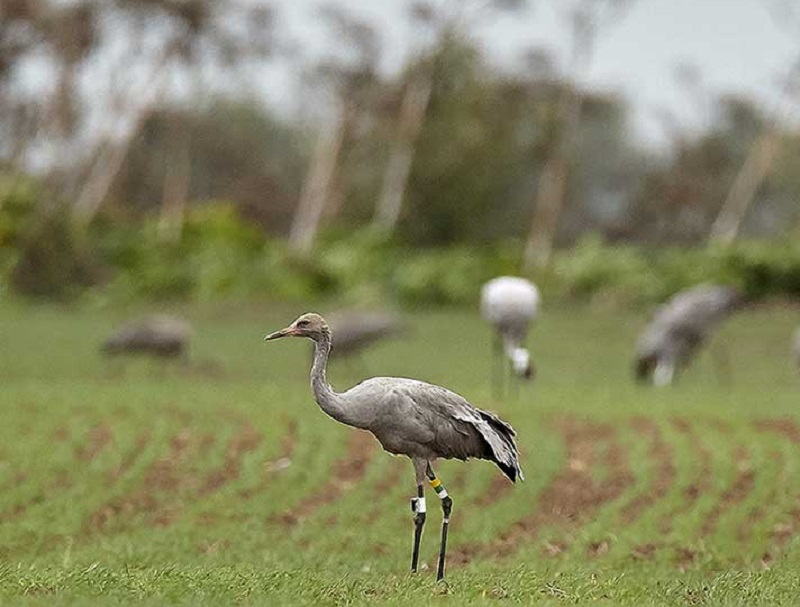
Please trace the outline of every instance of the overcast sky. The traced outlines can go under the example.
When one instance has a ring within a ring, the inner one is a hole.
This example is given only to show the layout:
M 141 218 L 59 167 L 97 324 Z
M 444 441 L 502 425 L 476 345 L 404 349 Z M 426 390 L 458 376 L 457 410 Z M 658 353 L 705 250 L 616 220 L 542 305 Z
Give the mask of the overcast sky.
M 622 19 L 602 29 L 590 69 L 582 78 L 584 83 L 596 88 L 619 92 L 629 103 L 634 112 L 634 130 L 641 140 L 659 144 L 666 141 L 662 118 L 664 111 L 675 115 L 683 128 L 690 129 L 706 120 L 708 109 L 701 98 L 688 92 L 676 79 L 676 67 L 682 63 L 697 67 L 706 90 L 714 92 L 737 91 L 753 96 L 771 108 L 778 102 L 779 80 L 800 53 L 800 25 L 781 27 L 772 7 L 780 5 L 781 0 L 635 0 Z M 565 0 L 538 0 L 531 12 L 509 18 L 500 18 L 475 32 L 490 58 L 502 64 L 517 60 L 523 48 L 540 47 L 550 50 L 558 61 L 563 63 L 568 40 L 563 17 L 557 8 L 566 4 Z M 353 14 L 364 16 L 382 31 L 385 43 L 381 63 L 384 70 L 391 71 L 402 65 L 408 32 L 404 12 L 405 0 L 339 0 Z M 302 46 L 305 53 L 312 57 L 323 53 L 331 42 L 315 13 L 324 0 L 279 0 L 282 29 Z M 274 73 L 266 86 L 270 98 L 283 105 L 291 105 L 296 90 L 288 86 L 288 76 Z M 800 17 L 800 0 L 785 0 L 786 4 L 794 7 Z

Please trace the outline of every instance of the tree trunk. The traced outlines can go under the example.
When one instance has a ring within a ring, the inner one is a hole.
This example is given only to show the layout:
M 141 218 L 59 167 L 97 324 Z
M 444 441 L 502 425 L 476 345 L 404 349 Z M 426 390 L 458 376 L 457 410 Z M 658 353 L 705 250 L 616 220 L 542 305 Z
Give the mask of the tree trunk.
M 83 184 L 72 208 L 72 224 L 81 231 L 89 225 L 107 196 L 115 178 L 122 166 L 133 141 L 155 109 L 160 100 L 164 85 L 164 70 L 170 58 L 172 50 L 168 45 L 157 55 L 150 81 L 149 94 L 135 110 L 132 123 L 121 138 L 115 142 L 110 139 L 100 147 L 87 177 Z M 126 93 L 120 90 L 120 95 Z
M 575 141 L 580 123 L 582 98 L 580 94 L 573 83 L 564 83 L 565 89 L 561 104 L 561 125 L 553 153 L 547 162 L 539 179 L 535 206 L 530 230 L 524 254 L 523 264 L 526 269 L 533 267 L 544 267 L 548 265 L 551 258 L 559 216 L 564 205 L 567 179 Z
M 189 192 L 191 176 L 191 143 L 190 126 L 186 117 L 178 115 L 173 118 L 171 127 L 172 137 L 169 143 L 169 157 L 164 178 L 161 211 L 158 227 L 159 235 L 166 242 L 177 242 L 181 238 Z
M 401 213 L 403 201 L 413 161 L 415 145 L 424 124 L 433 84 L 433 77 L 429 70 L 425 70 L 414 78 L 406 89 L 401 105 L 397 134 L 393 142 L 384 174 L 382 187 L 373 221 L 373 228 L 386 235 L 390 235 L 394 232 Z
M 302 256 L 310 252 L 316 236 L 321 218 L 333 184 L 344 139 L 347 109 L 343 101 L 341 106 L 334 117 L 333 123 L 323 130 L 318 139 L 315 148 L 295 213 L 289 236 L 289 250 Z
M 744 219 L 757 191 L 768 174 L 775 158 L 780 144 L 780 132 L 775 128 L 771 128 L 759 136 L 751 147 L 746 158 L 735 179 L 724 203 L 711 228 L 709 236 L 709 243 L 716 243 L 728 246 L 732 244 L 739 234 Z
M 122 166 L 132 143 L 146 121 L 155 109 L 155 97 L 139 109 L 133 124 L 118 142 L 107 142 L 100 150 L 83 185 L 72 210 L 72 216 L 73 222 L 77 228 L 84 229 L 90 224 L 109 192 L 114 180 Z

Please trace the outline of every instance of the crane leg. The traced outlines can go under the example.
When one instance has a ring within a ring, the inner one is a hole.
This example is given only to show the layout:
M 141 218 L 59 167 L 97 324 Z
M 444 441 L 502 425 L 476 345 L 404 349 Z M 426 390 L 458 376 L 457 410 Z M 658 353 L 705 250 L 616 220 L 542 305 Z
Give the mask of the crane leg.
M 418 569 L 419 551 L 422 533 L 426 518 L 426 506 L 424 494 L 425 468 L 427 464 L 427 460 L 416 458 L 412 458 L 412 462 L 414 466 L 417 486 L 417 497 L 411 499 L 411 508 L 414 515 L 414 538 L 412 556 L 411 572 L 416 573 Z
M 502 339 L 499 334 L 494 334 L 492 341 L 492 390 L 495 398 L 499 400 L 503 397 L 504 387 L 504 376 L 506 372 L 504 358 L 503 354 Z
M 653 382 L 655 386 L 663 386 L 671 384 L 673 381 L 675 370 L 675 363 L 671 360 L 659 359 L 657 364 L 653 373 Z
M 445 567 L 447 535 L 450 515 L 452 511 L 453 500 L 448 494 L 444 486 L 436 476 L 428 462 L 426 469 L 426 473 L 431 487 L 435 490 L 441 501 L 443 512 L 443 516 L 441 540 L 437 572 L 437 582 L 443 580 Z
M 426 516 L 426 510 L 424 494 L 424 485 L 418 485 L 417 497 L 411 499 L 411 507 L 414 514 L 414 540 L 412 554 L 411 572 L 416 573 L 418 569 L 419 551 L 421 538 Z

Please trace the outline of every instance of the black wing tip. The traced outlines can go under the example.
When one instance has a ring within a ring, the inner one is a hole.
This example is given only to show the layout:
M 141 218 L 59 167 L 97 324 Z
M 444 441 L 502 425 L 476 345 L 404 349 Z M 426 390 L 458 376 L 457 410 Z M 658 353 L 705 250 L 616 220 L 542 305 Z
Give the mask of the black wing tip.
M 518 465 L 510 466 L 510 465 L 495 461 L 498 466 L 506 477 L 513 483 L 516 484 L 517 480 L 524 481 L 524 476 L 521 469 Z

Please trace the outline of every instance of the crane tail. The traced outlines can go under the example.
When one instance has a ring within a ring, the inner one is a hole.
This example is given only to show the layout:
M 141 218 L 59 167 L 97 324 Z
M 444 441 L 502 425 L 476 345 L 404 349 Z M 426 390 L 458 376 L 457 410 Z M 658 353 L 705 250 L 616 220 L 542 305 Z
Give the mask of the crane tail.
M 517 479 L 524 480 L 524 475 L 520 467 L 518 450 L 514 438 L 516 433 L 510 425 L 496 416 L 483 410 L 479 410 L 481 416 L 488 424 L 479 427 L 481 434 L 489 448 L 489 459 L 494 462 L 512 483 L 516 483 Z

